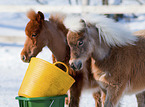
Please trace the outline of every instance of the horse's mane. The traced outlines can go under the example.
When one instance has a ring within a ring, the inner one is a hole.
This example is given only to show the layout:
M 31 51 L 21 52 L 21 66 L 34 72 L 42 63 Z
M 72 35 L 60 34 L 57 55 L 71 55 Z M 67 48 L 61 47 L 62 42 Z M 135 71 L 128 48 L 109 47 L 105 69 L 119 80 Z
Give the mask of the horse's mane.
M 55 22 L 56 23 L 58 28 L 64 32 L 65 36 L 66 36 L 68 30 L 66 28 L 63 23 L 64 19 L 66 18 L 66 14 L 62 13 L 56 13 L 58 12 L 54 13 L 51 13 L 49 20 Z
M 99 32 L 100 43 L 102 39 L 103 41 L 104 39 L 105 43 L 107 43 L 110 47 L 110 45 L 113 46 L 121 46 L 129 44 L 134 44 L 135 41 L 137 41 L 137 37 L 135 36 L 127 29 L 122 25 L 113 21 L 114 20 L 104 17 L 106 16 L 100 15 L 94 15 L 90 14 L 82 16 L 78 15 L 75 15 L 67 16 L 64 21 L 64 25 L 70 30 L 74 32 L 78 32 L 82 30 L 83 29 L 85 29 L 83 28 L 88 26 L 84 26 L 83 22 L 79 20 L 83 19 L 87 25 L 90 24 L 97 28 Z
M 64 32 L 64 36 L 67 36 L 68 28 L 67 30 L 63 23 L 64 19 L 66 18 L 66 14 L 62 13 L 56 13 L 58 12 L 54 13 L 51 13 L 50 18 L 49 16 L 49 21 L 51 21 L 55 22 L 56 26 L 57 24 L 58 29 L 59 29 Z M 68 63 L 68 62 L 70 58 L 70 49 L 68 45 L 66 45 L 66 52 L 67 50 L 66 56 L 64 62 L 67 63 Z
M 51 13 L 50 16 L 49 20 L 53 20 L 55 22 L 59 23 L 63 23 L 63 21 L 66 17 L 66 14 L 62 13 L 55 12 L 57 13 Z

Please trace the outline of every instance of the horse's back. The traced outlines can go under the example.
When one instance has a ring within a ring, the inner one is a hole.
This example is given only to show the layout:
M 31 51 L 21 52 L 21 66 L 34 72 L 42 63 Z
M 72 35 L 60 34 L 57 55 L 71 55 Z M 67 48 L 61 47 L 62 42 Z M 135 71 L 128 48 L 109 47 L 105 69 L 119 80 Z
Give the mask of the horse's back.
M 133 34 L 137 36 L 141 36 L 145 37 L 145 28 L 144 30 L 140 30 L 133 33 Z
M 132 56 L 132 60 L 133 58 L 132 62 L 130 82 L 129 84 L 130 84 L 132 88 L 129 93 L 134 93 L 145 90 L 145 84 L 144 86 L 145 82 L 145 77 L 144 79 L 145 71 L 145 37 L 141 36 L 139 36 L 139 40 L 138 41 L 134 47 L 132 53 L 131 52 Z

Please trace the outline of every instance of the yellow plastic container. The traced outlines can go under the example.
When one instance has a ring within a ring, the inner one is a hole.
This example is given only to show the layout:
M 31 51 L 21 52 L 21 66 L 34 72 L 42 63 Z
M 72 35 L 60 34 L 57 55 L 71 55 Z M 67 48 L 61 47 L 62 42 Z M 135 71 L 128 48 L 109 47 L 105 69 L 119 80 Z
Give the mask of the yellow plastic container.
M 42 97 L 53 96 L 62 95 L 66 94 L 69 89 L 75 81 L 68 73 L 68 68 L 65 64 L 61 62 L 57 62 L 53 64 L 50 63 L 46 61 L 39 58 L 31 58 L 31 60 L 25 75 L 18 93 L 19 96 L 23 96 L 29 98 L 38 97 Z M 58 64 L 63 64 L 66 68 L 66 72 L 62 70 L 56 66 L 55 65 Z

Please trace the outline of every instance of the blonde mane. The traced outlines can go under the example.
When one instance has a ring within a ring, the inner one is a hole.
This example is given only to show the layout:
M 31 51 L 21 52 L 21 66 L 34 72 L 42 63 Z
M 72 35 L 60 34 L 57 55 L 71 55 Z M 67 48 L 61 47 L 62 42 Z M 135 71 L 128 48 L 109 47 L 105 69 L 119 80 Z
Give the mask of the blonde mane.
M 104 17 L 106 16 L 100 15 L 95 15 L 90 14 L 82 16 L 78 15 L 71 15 L 66 17 L 64 21 L 64 25 L 70 30 L 74 32 L 78 32 L 82 30 L 84 28 L 84 24 L 79 20 L 83 19 L 84 20 L 86 24 L 90 24 L 97 28 L 99 32 L 100 43 L 102 39 L 103 40 L 110 46 L 110 45 L 113 46 L 121 46 L 131 44 L 133 45 L 135 41 L 137 41 L 138 40 L 136 36 L 135 36 L 124 26 L 120 24 L 115 22 L 111 19 Z

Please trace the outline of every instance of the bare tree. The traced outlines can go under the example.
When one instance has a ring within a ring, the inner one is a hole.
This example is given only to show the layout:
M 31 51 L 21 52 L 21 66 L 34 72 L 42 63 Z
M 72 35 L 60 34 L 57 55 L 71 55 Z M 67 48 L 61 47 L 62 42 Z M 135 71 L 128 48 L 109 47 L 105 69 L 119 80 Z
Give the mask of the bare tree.
M 89 5 L 90 4 L 90 0 L 82 0 L 82 5 Z M 72 5 L 72 4 L 71 0 L 68 0 L 70 5 Z M 76 0 L 76 4 L 78 5 L 79 4 L 78 0 Z
M 72 5 L 72 4 L 71 0 L 68 0 L 70 5 Z M 78 0 L 76 0 L 76 4 L 78 5 Z
M 90 0 L 82 0 L 82 5 L 89 5 L 90 4 Z
M 143 5 L 145 3 L 141 0 L 135 0 L 141 5 Z
M 108 5 L 108 0 L 102 0 L 102 4 L 104 5 Z
M 45 0 L 36 0 L 36 2 L 42 5 L 48 4 L 47 3 L 47 1 Z

